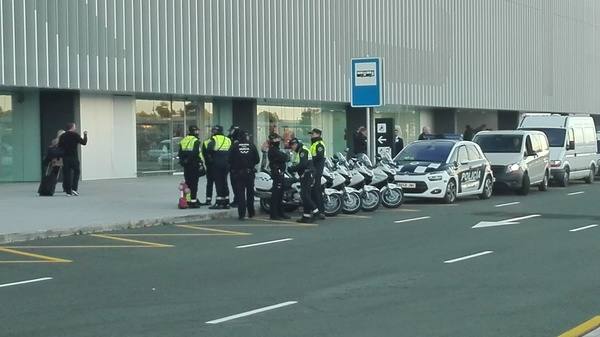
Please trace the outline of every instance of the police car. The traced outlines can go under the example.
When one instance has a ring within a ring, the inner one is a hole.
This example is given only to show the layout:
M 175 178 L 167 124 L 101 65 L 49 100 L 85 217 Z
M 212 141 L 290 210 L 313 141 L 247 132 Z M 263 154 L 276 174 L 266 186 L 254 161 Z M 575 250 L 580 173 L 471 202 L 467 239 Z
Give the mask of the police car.
M 425 140 L 412 143 L 400 152 L 394 159 L 397 169 L 395 180 L 402 188 L 406 197 L 442 199 L 446 203 L 452 203 L 459 197 L 478 195 L 482 199 L 491 198 L 494 179 L 490 164 L 477 144 L 469 141 L 440 139 L 438 140 Z

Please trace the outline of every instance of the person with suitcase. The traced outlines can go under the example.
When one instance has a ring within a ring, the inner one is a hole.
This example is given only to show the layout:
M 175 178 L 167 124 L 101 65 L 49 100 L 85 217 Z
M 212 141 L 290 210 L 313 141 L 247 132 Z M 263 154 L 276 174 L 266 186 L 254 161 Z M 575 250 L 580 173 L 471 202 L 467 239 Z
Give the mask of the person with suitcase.
M 55 192 L 55 188 L 57 183 L 58 177 L 63 166 L 63 159 L 64 153 L 63 149 L 59 147 L 59 139 L 65 131 L 63 130 L 59 130 L 55 139 L 52 140 L 50 145 L 43 160 L 44 174 L 38 189 L 38 194 L 41 196 L 53 196 Z
M 79 196 L 78 187 L 80 176 L 80 162 L 78 156 L 78 145 L 86 145 L 88 141 L 87 131 L 84 131 L 84 137 L 82 138 L 77 132 L 77 125 L 74 123 L 68 123 L 66 127 L 66 132 L 60 136 L 59 143 L 59 147 L 64 150 L 63 165 L 63 188 L 67 196 Z
M 236 136 L 236 140 L 233 144 L 230 153 L 229 161 L 232 181 L 236 183 L 233 187 L 238 199 L 237 207 L 239 220 L 244 220 L 247 210 L 249 219 L 255 216 L 254 202 L 254 183 L 256 167 L 260 160 L 258 151 L 255 145 L 249 141 L 248 135 L 243 130 L 238 130 Z

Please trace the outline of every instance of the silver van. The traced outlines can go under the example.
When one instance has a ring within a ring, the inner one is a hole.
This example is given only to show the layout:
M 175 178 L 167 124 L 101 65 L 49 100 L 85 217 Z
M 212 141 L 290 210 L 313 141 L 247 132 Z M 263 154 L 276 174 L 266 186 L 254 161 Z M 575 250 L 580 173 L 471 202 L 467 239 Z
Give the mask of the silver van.
M 550 145 L 551 179 L 562 187 L 567 186 L 571 180 L 583 179 L 588 184 L 593 183 L 597 168 L 599 158 L 596 137 L 596 131 L 594 120 L 587 116 L 574 116 L 539 114 L 524 115 L 519 126 L 519 130 L 536 130 L 544 132 L 548 138 Z
M 495 179 L 495 185 L 504 185 L 522 195 L 528 194 L 531 186 L 538 186 L 540 191 L 547 191 L 550 177 L 550 155 L 549 144 L 546 135 L 539 131 L 532 131 L 518 130 L 516 131 L 481 131 L 472 140 L 479 145 L 490 163 Z

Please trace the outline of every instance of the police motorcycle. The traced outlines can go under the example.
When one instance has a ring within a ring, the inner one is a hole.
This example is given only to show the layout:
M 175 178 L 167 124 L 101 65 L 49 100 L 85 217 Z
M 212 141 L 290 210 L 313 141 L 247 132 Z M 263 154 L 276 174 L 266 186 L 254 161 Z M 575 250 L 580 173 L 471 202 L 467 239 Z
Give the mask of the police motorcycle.
M 300 182 L 297 174 L 292 175 L 286 170 L 284 173 L 284 181 L 282 203 L 282 207 L 285 212 L 295 212 L 302 204 L 300 193 Z M 260 199 L 260 207 L 264 212 L 269 213 L 270 211 L 273 182 L 270 172 L 265 167 L 261 172 L 257 173 L 255 179 L 255 196 Z M 337 190 L 325 188 L 324 197 L 324 212 L 326 216 L 335 216 L 341 212 L 343 203 L 343 193 Z M 324 176 L 321 181 L 323 185 L 327 182 Z
M 378 155 L 378 164 L 373 167 L 371 160 L 364 154 L 358 154 L 357 159 L 360 163 L 373 171 L 373 176 L 369 185 L 373 186 L 379 189 L 381 193 L 381 198 L 383 206 L 387 208 L 395 208 L 400 207 L 404 200 L 403 191 L 401 187 L 394 183 L 396 171 L 391 166 L 392 160 L 390 155 L 387 153 L 382 156 Z
M 351 157 L 348 161 L 342 153 L 338 153 L 335 155 L 339 166 L 347 168 L 347 177 L 349 180 L 348 186 L 356 189 L 359 191 L 361 198 L 361 209 L 368 212 L 375 211 L 381 203 L 381 193 L 379 189 L 370 185 L 373 175 L 373 171 L 369 169 L 364 165 L 361 165 L 357 159 Z
M 360 192 L 356 189 L 352 187 L 346 186 L 350 181 L 349 175 L 345 167 L 339 167 L 333 162 L 331 158 L 327 158 L 325 162 L 325 166 L 323 175 L 326 179 L 325 187 L 342 192 L 342 199 L 343 203 L 342 208 L 342 212 L 346 214 L 354 214 L 361 210 L 361 199 Z

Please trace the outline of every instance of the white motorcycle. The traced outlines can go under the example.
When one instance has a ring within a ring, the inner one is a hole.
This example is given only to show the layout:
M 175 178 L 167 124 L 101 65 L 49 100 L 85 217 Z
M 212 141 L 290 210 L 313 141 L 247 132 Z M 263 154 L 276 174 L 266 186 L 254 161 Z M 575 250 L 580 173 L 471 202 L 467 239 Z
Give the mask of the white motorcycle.
M 349 175 L 344 167 L 338 167 L 328 158 L 325 163 L 324 176 L 327 180 L 326 187 L 343 192 L 343 199 L 342 212 L 346 214 L 354 214 L 361 210 L 361 197 L 359 191 L 346 185 L 350 180 L 345 178 Z
M 386 164 L 386 158 L 382 157 L 376 166 L 373 166 L 369 158 L 364 154 L 360 154 L 357 158 L 361 164 L 373 170 L 373 176 L 369 185 L 373 186 L 379 189 L 381 193 L 382 203 L 385 208 L 395 208 L 400 207 L 404 200 L 403 191 L 401 187 L 394 183 L 395 179 L 395 170 L 389 164 L 391 157 Z
M 359 165 L 356 159 L 347 160 L 343 154 L 339 153 L 335 155 L 339 166 L 347 168 L 347 174 L 346 179 L 349 179 L 348 186 L 356 189 L 359 191 L 361 198 L 361 209 L 368 212 L 374 211 L 379 208 L 381 201 L 381 193 L 379 189 L 369 184 L 373 176 L 373 171 L 367 168 L 363 165 Z

